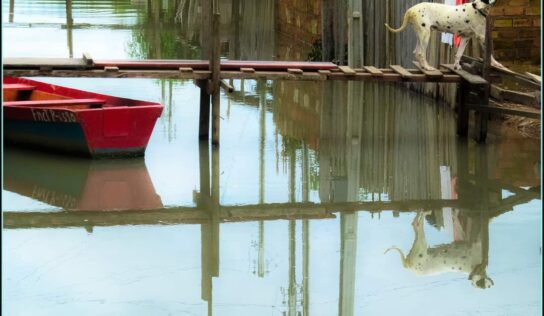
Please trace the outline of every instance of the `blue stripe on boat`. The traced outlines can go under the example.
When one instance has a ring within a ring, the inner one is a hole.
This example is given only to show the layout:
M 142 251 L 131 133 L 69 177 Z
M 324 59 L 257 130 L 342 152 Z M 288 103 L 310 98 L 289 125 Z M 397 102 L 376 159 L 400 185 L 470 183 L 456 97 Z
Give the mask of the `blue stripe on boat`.
M 83 131 L 79 123 L 66 123 L 44 122 L 17 120 L 10 120 L 8 119 L 4 121 L 4 133 L 6 142 L 12 143 L 18 145 L 25 145 L 81 154 L 90 155 Z

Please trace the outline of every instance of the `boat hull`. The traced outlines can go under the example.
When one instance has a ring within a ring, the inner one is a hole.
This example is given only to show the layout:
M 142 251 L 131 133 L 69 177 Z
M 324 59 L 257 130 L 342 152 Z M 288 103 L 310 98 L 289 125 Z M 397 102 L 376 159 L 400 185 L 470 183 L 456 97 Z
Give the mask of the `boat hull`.
M 70 98 L 99 98 L 105 100 L 106 105 L 98 108 L 82 105 L 61 107 L 57 106 L 8 106 L 4 105 L 4 139 L 6 143 L 29 147 L 49 150 L 96 158 L 143 156 L 157 119 L 162 114 L 162 104 L 113 97 L 62 87 L 65 93 L 70 92 Z M 44 89 L 40 84 L 46 85 L 51 89 L 51 85 L 20 78 L 9 78 L 8 83 L 17 83 L 32 84 L 38 89 Z M 53 91 L 59 93 L 59 86 L 54 86 Z

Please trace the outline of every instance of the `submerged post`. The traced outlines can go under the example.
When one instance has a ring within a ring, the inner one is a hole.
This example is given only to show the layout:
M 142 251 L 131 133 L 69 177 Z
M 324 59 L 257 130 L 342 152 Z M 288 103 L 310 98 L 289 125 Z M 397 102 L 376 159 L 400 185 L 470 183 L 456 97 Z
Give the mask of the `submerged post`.
M 210 120 L 210 94 L 208 90 L 208 80 L 204 79 L 202 80 L 197 80 L 197 85 L 200 89 L 200 107 L 199 130 L 199 139 L 203 140 L 209 138 Z M 210 12 L 211 10 L 211 0 L 201 0 L 201 32 L 200 36 L 201 52 L 201 59 L 206 60 L 210 60 L 211 56 L 211 51 L 210 46 L 204 35 L 209 33 L 211 26 Z

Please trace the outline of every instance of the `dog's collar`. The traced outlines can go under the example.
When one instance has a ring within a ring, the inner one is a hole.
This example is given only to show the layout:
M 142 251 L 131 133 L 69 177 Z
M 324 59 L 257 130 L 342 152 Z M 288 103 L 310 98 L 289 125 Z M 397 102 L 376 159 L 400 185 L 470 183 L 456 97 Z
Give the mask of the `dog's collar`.
M 488 14 L 489 13 L 482 9 L 477 9 L 478 13 L 484 17 L 485 18 L 487 18 Z

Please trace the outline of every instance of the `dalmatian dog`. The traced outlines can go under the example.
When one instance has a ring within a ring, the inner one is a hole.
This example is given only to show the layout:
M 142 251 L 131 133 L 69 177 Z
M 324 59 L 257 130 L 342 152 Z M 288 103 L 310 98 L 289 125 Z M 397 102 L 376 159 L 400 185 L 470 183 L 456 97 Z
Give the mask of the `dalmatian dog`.
M 461 70 L 460 60 L 467 45 L 472 36 L 475 35 L 480 44 L 484 47 L 485 39 L 486 18 L 492 6 L 495 4 L 496 0 L 475 0 L 469 3 L 453 6 L 444 4 L 424 2 L 416 5 L 406 11 L 403 22 L 400 28 L 396 29 L 391 28 L 387 23 L 385 25 L 389 31 L 396 33 L 402 32 L 410 23 L 417 36 L 417 43 L 414 53 L 417 60 L 426 71 L 435 69 L 429 65 L 426 59 L 426 52 L 430 38 L 431 30 L 456 34 L 462 39 L 455 55 L 454 67 Z M 496 67 L 505 68 L 491 56 L 491 65 Z
M 481 240 L 469 241 L 456 241 L 452 243 L 430 247 L 426 241 L 423 224 L 425 216 L 431 213 L 420 211 L 416 216 L 412 224 L 415 234 L 415 239 L 411 249 L 406 256 L 401 249 L 394 247 L 387 249 L 385 253 L 395 249 L 400 255 L 403 266 L 418 275 L 434 275 L 453 272 L 467 274 L 469 279 L 474 287 L 482 289 L 490 288 L 493 284 L 492 279 L 487 276 L 486 272 L 487 264 L 487 260 L 483 257 Z

